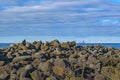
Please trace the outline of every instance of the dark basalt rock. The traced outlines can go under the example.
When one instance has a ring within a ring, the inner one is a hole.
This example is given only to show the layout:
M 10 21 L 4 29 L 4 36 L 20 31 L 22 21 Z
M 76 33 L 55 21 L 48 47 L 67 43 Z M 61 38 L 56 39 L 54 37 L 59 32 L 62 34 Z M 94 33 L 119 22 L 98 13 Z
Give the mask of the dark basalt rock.
M 26 40 L 23 40 L 22 43 L 24 45 L 26 45 Z
M 0 80 L 120 80 L 120 49 L 110 48 L 98 45 L 88 46 L 78 46 L 77 47 L 76 42 L 62 42 L 62 43 L 57 40 L 54 40 L 50 42 L 46 41 L 44 44 L 42 41 L 35 41 L 32 43 L 26 42 L 26 40 L 25 40 L 20 43 L 13 44 L 8 48 L 6 48 L 0 49 Z

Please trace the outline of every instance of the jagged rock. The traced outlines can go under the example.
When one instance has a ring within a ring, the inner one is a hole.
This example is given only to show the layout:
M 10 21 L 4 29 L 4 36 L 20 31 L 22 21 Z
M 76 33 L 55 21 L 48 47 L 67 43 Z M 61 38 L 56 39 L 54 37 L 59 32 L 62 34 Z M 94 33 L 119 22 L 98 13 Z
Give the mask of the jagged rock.
M 30 78 L 30 74 L 28 74 L 34 70 L 34 69 L 32 65 L 30 65 L 32 64 L 28 65 L 23 68 L 21 73 L 20 74 L 20 78 L 21 80 L 25 78 Z
M 47 62 L 43 62 L 39 64 L 38 69 L 43 71 L 45 74 L 50 75 L 52 72 L 52 68 L 53 66 L 51 62 L 49 61 L 45 61 Z
M 17 74 L 11 74 L 10 76 L 10 80 L 17 80 L 18 79 Z
M 58 40 L 54 40 L 50 42 L 50 46 L 51 45 L 55 47 L 60 47 L 60 42 Z
M 74 40 L 73 42 L 69 42 L 65 43 L 66 42 L 61 43 L 61 47 L 66 48 L 68 48 L 76 46 L 76 42 Z
M 120 49 L 110 48 L 98 45 L 90 46 L 80 46 L 76 45 L 76 42 L 65 42 L 61 43 L 57 40 L 52 40 L 54 41 L 48 42 L 48 41 L 44 43 L 35 41 L 32 43 L 26 42 L 25 40 L 21 43 L 19 43 L 11 45 L 9 48 L 4 48 L 0 49 L 0 80 L 108 80 L 120 80 Z
M 33 58 L 40 58 L 40 55 L 43 53 L 40 52 L 35 53 L 33 54 Z
M 76 42 L 74 41 L 70 42 L 69 41 L 69 46 L 72 47 L 76 46 Z
M 62 51 L 60 47 L 59 47 L 57 48 L 56 49 L 56 55 L 59 55 L 63 53 L 60 51 Z
M 20 78 L 20 80 L 33 80 L 30 78 Z
M 33 80 L 45 80 L 45 75 L 40 71 L 34 70 L 36 71 L 34 71 L 30 74 Z
M 13 69 L 10 74 L 10 80 L 16 80 L 18 78 L 17 74 L 17 70 L 15 69 Z
M 42 48 L 40 48 L 42 44 L 42 42 L 36 42 L 38 43 L 34 44 L 36 50 L 40 50 Z
M 105 80 L 104 76 L 100 74 L 96 74 L 94 78 L 94 80 Z
M 65 68 L 70 66 L 69 62 L 67 60 L 59 59 L 59 58 L 55 60 L 54 65 L 56 65 L 60 67 Z
M 29 49 L 35 49 L 35 46 L 30 43 L 27 42 L 25 46 Z
M 9 64 L 4 65 L 4 67 L 3 67 L 6 72 L 10 74 L 10 72 L 11 72 L 13 67 L 13 63 L 9 63 Z
M 49 77 L 48 77 L 44 80 L 57 80 L 55 77 L 51 76 Z
M 65 72 L 65 68 L 60 67 L 58 66 L 54 66 L 53 68 L 53 72 L 56 73 L 54 74 L 62 77 L 63 76 Z
M 41 50 L 46 51 L 50 48 L 49 47 L 48 45 L 41 45 Z
M 64 41 L 62 44 L 61 42 L 61 47 L 64 48 L 69 48 L 70 47 L 69 44 L 65 43 Z
M 4 61 L 0 61 L 0 66 L 2 66 L 6 63 Z
M 5 71 L 4 67 L 0 67 L 0 80 L 9 80 L 10 75 Z
M 23 40 L 22 43 L 24 45 L 26 45 L 26 40 Z
M 17 49 L 18 48 L 17 44 L 11 44 L 10 47 L 14 49 Z
M 7 73 L 4 73 L 0 74 L 0 80 L 9 80 L 10 75 L 6 72 Z
M 30 56 L 19 56 L 21 57 L 17 57 L 13 59 L 13 62 L 26 61 L 32 60 L 32 57 Z
M 35 59 L 32 63 L 32 64 L 34 67 L 38 67 L 38 66 L 41 62 L 41 60 L 39 59 Z

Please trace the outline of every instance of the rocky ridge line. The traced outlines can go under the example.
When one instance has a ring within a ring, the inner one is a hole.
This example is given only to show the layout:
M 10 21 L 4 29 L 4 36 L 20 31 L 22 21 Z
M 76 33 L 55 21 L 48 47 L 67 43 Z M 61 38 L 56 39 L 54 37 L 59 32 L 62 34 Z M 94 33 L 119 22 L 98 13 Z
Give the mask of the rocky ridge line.
M 78 46 L 77 47 L 76 42 L 64 42 L 60 43 L 58 40 L 54 40 L 50 42 L 46 42 L 44 43 L 41 41 L 35 41 L 32 43 L 26 42 L 26 40 L 25 40 L 20 43 L 13 44 L 8 48 L 6 48 L 0 49 L 0 80 L 120 80 L 120 49 L 110 48 L 98 45 L 92 46 Z

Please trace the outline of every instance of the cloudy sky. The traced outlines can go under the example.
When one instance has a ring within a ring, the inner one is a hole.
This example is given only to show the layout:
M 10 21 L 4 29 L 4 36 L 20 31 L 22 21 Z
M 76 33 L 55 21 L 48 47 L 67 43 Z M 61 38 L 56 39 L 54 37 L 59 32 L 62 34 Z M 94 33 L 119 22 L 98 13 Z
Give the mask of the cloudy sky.
M 47 40 L 58 39 L 61 41 L 71 40 L 75 40 L 78 42 L 84 40 L 87 42 L 120 42 L 120 0 L 0 0 L 0 42 L 18 42 L 24 39 L 26 39 L 29 41 L 37 40 L 41 40 L 45 41 Z

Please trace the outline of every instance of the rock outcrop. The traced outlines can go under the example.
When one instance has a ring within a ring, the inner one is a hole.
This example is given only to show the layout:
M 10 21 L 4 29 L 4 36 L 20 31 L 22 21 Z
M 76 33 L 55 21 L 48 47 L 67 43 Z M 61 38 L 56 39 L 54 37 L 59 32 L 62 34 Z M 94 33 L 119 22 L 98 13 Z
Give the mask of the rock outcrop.
M 62 43 L 57 40 L 54 40 L 50 42 L 46 42 L 44 43 L 41 41 L 35 41 L 32 43 L 30 43 L 25 40 L 20 43 L 13 44 L 8 48 L 6 48 L 0 49 L 0 80 L 120 80 L 120 49 L 110 48 L 98 45 L 88 46 L 78 46 L 77 47 L 76 42 L 62 42 Z

